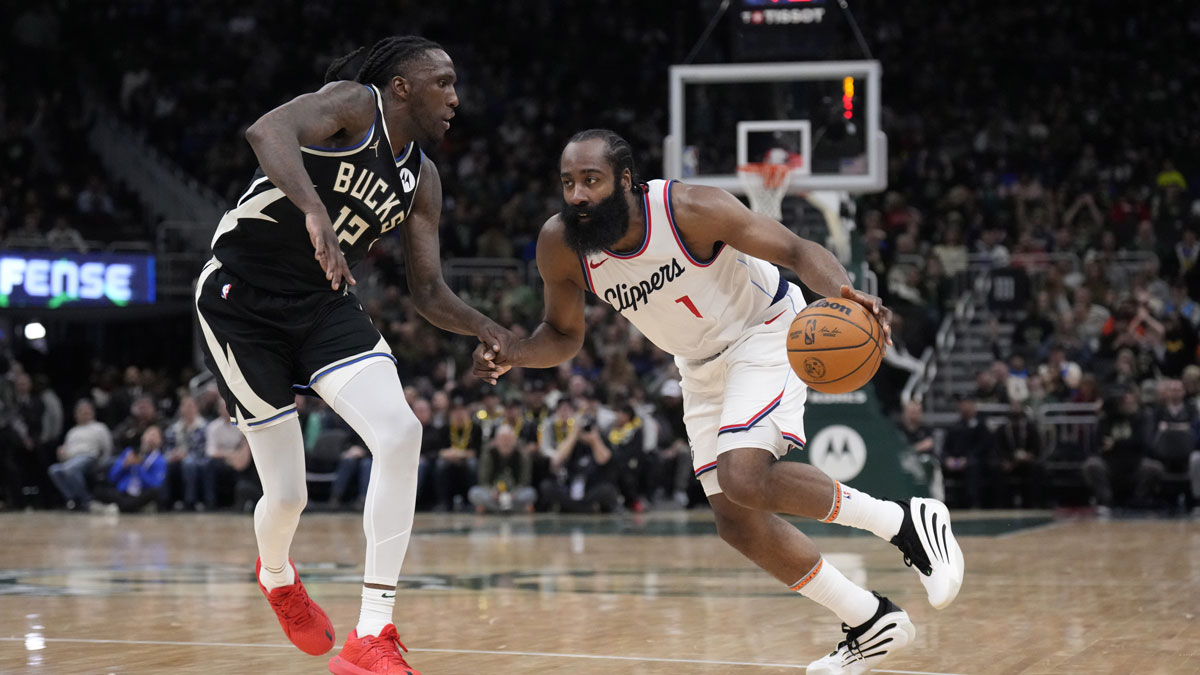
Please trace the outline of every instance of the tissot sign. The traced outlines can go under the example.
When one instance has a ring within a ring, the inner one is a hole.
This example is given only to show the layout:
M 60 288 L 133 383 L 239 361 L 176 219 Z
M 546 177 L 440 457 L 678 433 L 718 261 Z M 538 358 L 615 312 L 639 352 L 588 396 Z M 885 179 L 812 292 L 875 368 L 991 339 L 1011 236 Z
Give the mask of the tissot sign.
M 0 251 L 0 307 L 44 307 L 52 309 L 63 307 L 123 306 L 155 303 L 155 256 L 142 254 L 91 253 L 84 254 L 44 251 Z
M 733 46 L 736 59 L 761 61 L 776 60 L 788 61 L 829 58 L 834 27 L 827 0 L 740 0 L 734 20 L 730 22 L 733 33 Z

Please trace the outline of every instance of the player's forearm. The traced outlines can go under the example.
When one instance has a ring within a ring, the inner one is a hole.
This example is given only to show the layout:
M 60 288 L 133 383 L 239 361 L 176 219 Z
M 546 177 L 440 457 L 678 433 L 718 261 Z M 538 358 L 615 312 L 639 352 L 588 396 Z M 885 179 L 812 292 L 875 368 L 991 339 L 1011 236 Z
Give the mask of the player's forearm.
M 813 242 L 805 240 L 791 266 L 804 284 L 815 293 L 824 297 L 839 297 L 842 284 L 852 286 L 847 272 L 832 252 Z
M 260 120 L 248 128 L 245 135 L 254 152 L 265 175 L 305 214 L 325 209 L 304 166 L 298 136 L 285 130 L 282 126 Z
M 465 303 L 443 283 L 438 280 L 423 284 L 411 284 L 415 310 L 433 325 L 443 330 L 464 335 L 479 335 L 490 320 L 481 313 Z
M 556 366 L 573 357 L 582 346 L 582 336 L 574 336 L 562 332 L 543 321 L 534 331 L 530 337 L 518 341 L 510 354 L 501 355 L 499 362 L 505 364 L 521 367 L 546 368 Z

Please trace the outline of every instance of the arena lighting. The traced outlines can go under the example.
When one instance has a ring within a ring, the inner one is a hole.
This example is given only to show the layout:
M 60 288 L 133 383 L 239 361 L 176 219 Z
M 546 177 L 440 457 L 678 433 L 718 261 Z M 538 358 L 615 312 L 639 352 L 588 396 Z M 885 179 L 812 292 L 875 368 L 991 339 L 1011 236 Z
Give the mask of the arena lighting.
M 46 337 L 46 330 L 43 324 L 35 321 L 25 325 L 24 330 L 24 337 L 28 340 L 32 341 L 42 339 Z

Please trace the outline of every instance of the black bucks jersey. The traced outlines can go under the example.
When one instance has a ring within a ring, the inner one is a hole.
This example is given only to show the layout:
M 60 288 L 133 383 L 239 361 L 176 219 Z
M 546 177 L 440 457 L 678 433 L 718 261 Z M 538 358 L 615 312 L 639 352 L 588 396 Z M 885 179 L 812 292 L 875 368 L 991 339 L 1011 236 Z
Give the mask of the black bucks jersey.
M 361 261 L 374 241 L 402 223 L 410 214 L 421 171 L 423 153 L 414 141 L 405 147 L 398 157 L 392 157 L 379 90 L 369 85 L 376 102 L 376 118 L 366 137 L 350 148 L 301 147 L 305 167 L 331 219 L 341 249 L 350 267 Z M 225 213 L 212 240 L 213 256 L 233 275 L 258 288 L 282 294 L 330 291 L 330 284 L 314 255 L 313 245 L 305 226 L 305 216 L 259 168 L 235 208 Z

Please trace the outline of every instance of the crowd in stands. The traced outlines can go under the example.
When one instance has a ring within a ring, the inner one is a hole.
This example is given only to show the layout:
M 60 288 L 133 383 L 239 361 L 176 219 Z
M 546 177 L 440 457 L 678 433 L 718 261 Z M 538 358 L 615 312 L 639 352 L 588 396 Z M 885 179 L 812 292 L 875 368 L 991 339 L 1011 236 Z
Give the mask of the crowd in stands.
M 912 442 L 941 457 L 924 459 L 924 466 L 938 465 L 958 506 L 1047 506 L 1063 499 L 1058 469 L 1082 474 L 1092 502 L 1102 505 L 1163 505 L 1182 492 L 1193 506 L 1200 495 L 1198 326 L 1200 289 L 1200 218 L 1198 110 L 1184 83 L 1199 74 L 1197 64 L 1179 62 L 1176 50 L 1200 33 L 1195 7 L 1141 6 L 1116 22 L 1099 21 L 1091 10 L 1061 2 L 1006 10 L 968 1 L 951 7 L 911 5 L 893 10 L 868 2 L 863 21 L 874 30 L 872 45 L 884 64 L 890 171 L 888 192 L 859 201 L 868 260 L 881 280 L 885 300 L 901 317 L 893 332 L 916 354 L 933 342 L 933 332 L 906 330 L 910 324 L 935 326 L 967 292 L 993 318 L 995 366 L 977 374 L 975 391 L 959 395 L 958 418 L 936 450 L 907 410 L 904 427 Z M 1099 427 L 1073 439 L 1071 424 L 1042 424 L 1037 414 L 1046 403 L 1088 403 L 1098 407 Z M 1122 47 L 1132 40 L 1146 46 L 1134 55 Z M 1192 19 L 1171 22 L 1177 8 Z
M 1197 497 L 1200 291 L 1200 103 L 1190 87 L 1200 65 L 1178 56 L 1200 31 L 1196 9 L 1184 3 L 1122 5 L 1120 21 L 1101 21 L 1090 8 L 1064 3 L 998 6 L 973 0 L 947 6 L 863 1 L 852 7 L 884 72 L 884 126 L 889 138 L 889 191 L 858 197 L 858 232 L 886 303 L 896 312 L 894 339 L 913 356 L 934 344 L 934 331 L 966 294 L 994 319 L 993 365 L 956 404 L 959 421 L 940 431 L 922 423 L 921 404 L 885 397 L 912 446 L 908 464 L 960 506 L 1039 506 L 1063 503 L 1064 470 L 1101 506 L 1164 504 L 1176 493 Z M 630 139 L 646 178 L 659 173 L 667 65 L 682 60 L 695 33 L 677 29 L 707 18 L 666 3 L 619 2 L 585 21 L 565 20 L 572 5 L 548 2 L 455 5 L 362 3 L 271 5 L 96 2 L 57 17 L 43 4 L 19 15 L 10 50 L 65 64 L 64 41 L 112 57 L 75 64 L 103 99 L 188 171 L 227 198 L 241 194 L 255 162 L 240 133 L 256 116 L 299 92 L 313 90 L 330 60 L 390 32 L 421 32 L 443 43 L 457 63 L 462 106 L 443 147 L 430 148 L 444 185 L 442 256 L 531 259 L 537 228 L 560 202 L 553 170 L 562 140 L 581 127 L 610 126 Z M 431 329 L 408 303 L 398 237 L 373 247 L 362 300 L 389 342 L 427 433 L 422 462 L 422 505 L 431 508 L 631 508 L 657 499 L 684 502 L 690 485 L 672 361 L 608 310 L 589 305 L 587 343 L 575 360 L 554 371 L 512 372 L 494 389 L 469 379 L 470 341 Z M 63 104 L 71 94 L 34 81 L 9 59 L 0 64 L 6 95 L 0 98 L 0 218 L 6 242 L 24 228 L 46 239 L 61 216 L 92 240 L 92 216 L 120 228 L 139 216 L 90 159 L 72 163 L 88 121 Z M 231 484 L 253 495 L 252 469 L 229 430 L 221 450 L 209 450 L 205 420 L 221 419 L 213 392 L 176 392 L 160 377 L 153 403 L 167 469 L 161 486 L 167 506 L 229 503 Z M 317 400 L 305 403 L 306 445 L 318 471 L 331 475 L 329 497 L 348 506 L 363 498 L 370 455 Z M 26 427 L 21 443 L 37 445 L 77 505 L 70 469 L 97 457 L 89 476 L 135 461 L 110 461 L 128 448 L 148 457 L 147 423 L 133 421 L 107 452 L 83 431 L 65 445 L 53 426 Z M 540 292 L 514 271 L 503 278 L 469 277 L 458 288 L 465 300 L 518 331 L 529 331 L 540 318 Z M 1048 403 L 1096 405 L 1099 423 L 1077 439 L 1048 428 L 1040 411 Z M 25 382 L 15 364 L 6 381 L 17 401 L 74 391 L 75 383 Z M 137 397 L 122 393 L 113 404 L 96 401 L 97 419 L 116 431 Z M 143 493 L 158 474 L 152 461 L 143 474 L 116 473 L 99 478 Z M 490 36 L 555 32 L 557 40 L 505 40 L 501 59 Z M 175 47 L 148 58 L 145 43 L 113 35 L 153 35 Z M 844 40 L 840 57 L 858 57 L 854 40 Z M 123 31 L 84 30 L 93 25 L 121 25 Z M 355 22 L 335 22 L 335 13 L 354 12 Z M 574 54 L 602 55 L 601 67 Z
M 900 426 L 908 446 L 902 460 L 906 470 L 953 506 L 963 508 L 1039 508 L 1093 505 L 1106 514 L 1115 507 L 1176 513 L 1196 512 L 1200 492 L 1200 366 L 1189 365 L 1182 379 L 1152 379 L 1145 395 L 1139 385 L 1116 386 L 1106 399 L 1086 384 L 1072 390 L 1071 400 L 1093 410 L 1095 416 L 1084 424 L 1065 417 L 1036 419 L 1034 412 L 1051 400 L 1005 395 L 989 372 L 978 381 L 988 388 L 959 397 L 957 419 L 940 434 L 922 421 L 922 405 L 918 400 L 906 403 Z M 1003 361 L 998 361 L 996 370 L 1007 376 L 1010 394 L 1049 376 L 1046 372 L 1014 376 Z
M 606 395 L 583 376 L 566 369 L 522 379 L 514 388 L 480 390 L 475 381 L 451 379 L 436 385 L 428 378 L 414 377 L 404 391 L 423 429 L 418 486 L 418 508 L 437 510 L 611 512 L 623 509 L 641 511 L 652 504 L 680 506 L 703 500 L 692 472 L 681 415 L 682 393 L 677 380 L 665 380 L 651 393 L 639 387 L 619 394 L 620 403 L 608 406 L 597 397 Z M 8 508 L 61 506 L 71 510 L 99 512 L 250 510 L 262 492 L 249 449 L 211 381 L 192 390 L 161 372 L 129 366 L 116 386 L 107 369 L 97 372 L 73 405 L 73 420 L 65 419 L 63 400 L 42 380 L 36 381 L 14 360 L 0 382 L 0 469 L 4 477 L 0 498 Z M 371 453 L 349 427 L 318 398 L 296 397 L 311 493 L 327 509 L 363 508 L 371 471 Z
M 146 240 L 153 236 L 137 197 L 107 177 L 100 159 L 89 150 L 86 138 L 91 120 L 72 83 L 74 78 L 50 77 L 46 74 L 76 72 L 68 56 L 73 47 L 59 17 L 48 3 L 35 3 L 16 15 L 4 37 L 0 65 L 0 246 L 5 248 L 46 249 L 84 252 L 113 241 Z M 40 64 L 39 68 L 28 67 L 31 62 Z

